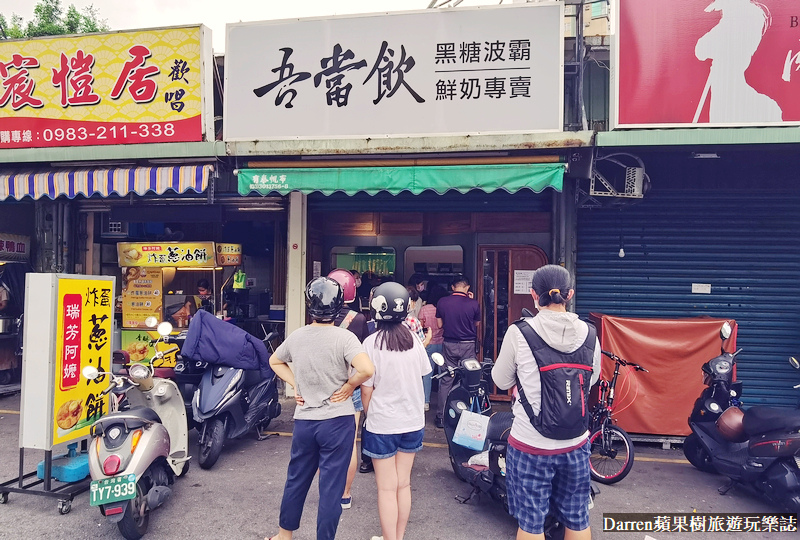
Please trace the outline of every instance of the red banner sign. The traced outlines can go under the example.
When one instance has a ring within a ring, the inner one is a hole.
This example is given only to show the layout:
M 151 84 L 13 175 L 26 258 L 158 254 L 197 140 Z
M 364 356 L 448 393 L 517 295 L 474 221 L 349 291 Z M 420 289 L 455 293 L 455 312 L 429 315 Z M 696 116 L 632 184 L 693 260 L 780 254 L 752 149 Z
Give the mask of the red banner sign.
M 667 2 L 655 2 L 651 0 L 619 0 L 619 20 L 617 36 L 616 127 L 711 126 L 775 125 L 800 122 L 800 8 L 797 3 L 783 0 L 671 0 Z
M 82 298 L 80 294 L 65 294 L 63 302 L 63 319 L 64 323 L 62 367 L 60 378 L 60 387 L 62 391 L 75 387 L 79 382 L 81 374 L 81 326 Z

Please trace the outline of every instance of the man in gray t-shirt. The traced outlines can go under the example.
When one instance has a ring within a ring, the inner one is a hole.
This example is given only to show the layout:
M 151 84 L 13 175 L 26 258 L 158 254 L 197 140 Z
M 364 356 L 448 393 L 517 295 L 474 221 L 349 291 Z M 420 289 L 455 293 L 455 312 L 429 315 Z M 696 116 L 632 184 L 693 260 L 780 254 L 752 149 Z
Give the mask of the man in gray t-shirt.
M 312 420 L 323 420 L 346 415 L 354 415 L 355 410 L 351 399 L 339 402 L 333 402 L 330 397 L 347 382 L 352 361 L 360 353 L 365 353 L 362 345 L 353 333 L 337 326 L 313 324 L 299 329 L 288 336 L 275 352 L 275 356 L 281 361 L 292 366 L 296 383 L 295 389 L 303 404 L 296 407 L 293 419 Z
M 354 390 L 374 374 L 374 367 L 355 335 L 348 330 L 335 326 L 334 319 L 342 307 L 344 298 L 341 286 L 333 279 L 322 277 L 311 281 L 306 288 L 306 305 L 313 322 L 289 335 L 270 358 L 270 365 L 276 374 L 295 389 L 297 406 L 295 410 L 291 454 L 280 512 L 278 535 L 269 538 L 284 540 L 291 540 L 293 531 L 299 528 L 304 503 L 315 474 L 319 468 L 319 503 L 317 515 L 317 540 L 334 540 L 342 510 L 341 500 L 355 439 L 355 411 L 351 397 Z

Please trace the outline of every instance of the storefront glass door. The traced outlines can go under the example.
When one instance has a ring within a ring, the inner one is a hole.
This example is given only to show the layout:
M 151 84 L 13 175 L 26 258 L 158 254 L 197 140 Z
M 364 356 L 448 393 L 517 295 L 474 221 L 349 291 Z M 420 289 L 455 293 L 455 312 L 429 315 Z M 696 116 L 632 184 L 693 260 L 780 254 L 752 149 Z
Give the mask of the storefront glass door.
M 533 300 L 529 292 L 532 272 L 547 263 L 547 257 L 540 248 L 533 246 L 479 246 L 480 276 L 477 290 L 482 312 L 480 359 L 484 361 L 492 361 L 496 358 L 509 325 L 519 318 L 524 307 L 534 311 Z M 493 386 L 492 399 L 503 400 L 510 399 L 508 392 L 499 390 Z

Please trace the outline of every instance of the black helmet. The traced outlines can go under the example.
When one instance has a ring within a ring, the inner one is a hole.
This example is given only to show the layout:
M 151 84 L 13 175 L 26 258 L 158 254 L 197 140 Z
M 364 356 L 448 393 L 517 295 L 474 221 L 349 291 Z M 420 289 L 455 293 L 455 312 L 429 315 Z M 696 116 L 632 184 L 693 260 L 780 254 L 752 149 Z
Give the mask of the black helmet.
M 307 312 L 315 321 L 331 321 L 335 319 L 344 304 L 344 295 L 341 287 L 337 281 L 327 277 L 318 277 L 307 284 L 305 293 Z
M 389 321 L 396 322 L 404 321 L 407 316 L 409 304 L 409 294 L 406 288 L 400 284 L 395 282 L 387 282 L 380 285 L 374 289 L 370 307 L 374 315 L 375 321 L 385 322 Z

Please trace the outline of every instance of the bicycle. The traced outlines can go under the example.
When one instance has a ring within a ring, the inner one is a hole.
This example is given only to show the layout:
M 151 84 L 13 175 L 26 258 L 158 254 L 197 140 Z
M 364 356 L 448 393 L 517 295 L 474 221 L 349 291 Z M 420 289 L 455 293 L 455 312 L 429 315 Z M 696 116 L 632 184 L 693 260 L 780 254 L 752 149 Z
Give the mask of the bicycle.
M 613 408 L 616 384 L 621 366 L 630 367 L 637 371 L 649 371 L 640 365 L 625 360 L 608 351 L 602 350 L 603 354 L 616 362 L 613 376 L 610 381 L 600 379 L 599 385 L 600 390 L 598 402 L 592 409 L 589 427 L 590 433 L 589 441 L 591 450 L 590 461 L 590 470 L 593 480 L 605 484 L 613 484 L 622 480 L 631 470 L 634 459 L 634 449 L 631 439 L 625 430 L 615 424 L 613 417 Z

